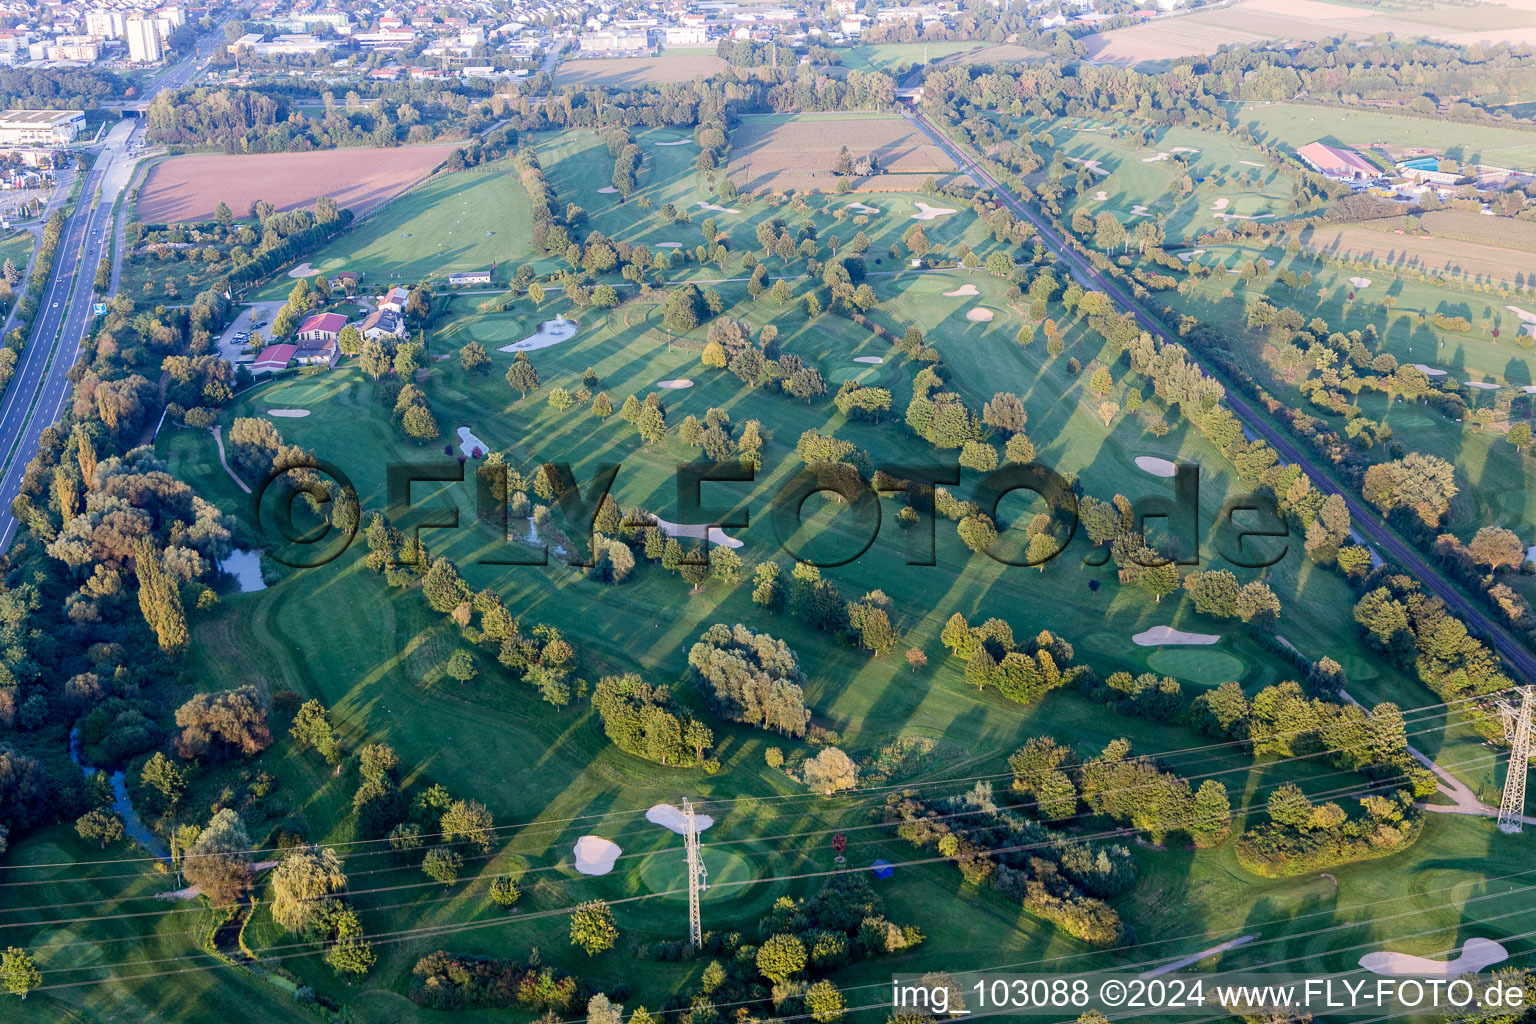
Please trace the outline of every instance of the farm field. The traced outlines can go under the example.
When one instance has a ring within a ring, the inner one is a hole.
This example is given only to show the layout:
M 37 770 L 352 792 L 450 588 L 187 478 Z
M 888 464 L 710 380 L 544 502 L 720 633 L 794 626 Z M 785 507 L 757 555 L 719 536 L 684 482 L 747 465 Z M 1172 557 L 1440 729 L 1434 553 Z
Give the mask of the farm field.
M 1088 57 L 1094 61 L 1130 64 L 1172 60 L 1182 57 L 1216 52 L 1223 45 L 1240 46 L 1274 40 L 1291 41 L 1315 41 L 1337 36 L 1357 38 L 1388 32 L 1404 37 L 1422 36 L 1457 44 L 1503 41 L 1514 43 L 1536 40 L 1536 12 L 1486 4 L 1470 9 L 1458 6 L 1427 10 L 1377 10 L 1323 0 L 1250 0 L 1216 9 L 1162 17 L 1140 24 L 1083 37 Z
M 916 190 L 929 175 L 942 179 L 956 170 L 952 161 L 909 121 L 899 115 L 850 113 L 743 116 L 733 132 L 729 175 L 742 192 L 801 190 L 831 191 L 835 181 L 831 171 L 836 154 L 844 144 L 856 156 L 875 152 L 885 173 L 863 180 L 859 188 L 868 191 Z
M 1339 228 L 1323 227 L 1312 232 L 1305 244 L 1329 255 L 1382 260 L 1388 264 L 1433 273 L 1445 273 L 1481 282 L 1524 287 L 1531 283 L 1536 269 L 1536 252 L 1429 234 L 1405 234 L 1391 228 L 1360 225 Z
M 1375 111 L 1344 110 L 1289 103 L 1244 103 L 1233 107 L 1233 123 L 1251 127 L 1260 138 L 1280 140 L 1293 149 L 1319 139 L 1353 147 L 1387 146 L 1393 151 L 1412 149 L 1441 153 L 1461 161 L 1530 170 L 1536 168 L 1536 131 L 1524 131 L 1492 125 L 1458 124 Z
M 495 261 L 507 262 L 528 253 L 530 203 L 509 158 L 457 173 L 440 173 L 391 202 L 319 250 L 308 262 L 318 272 L 357 271 L 365 275 L 365 286 L 381 289 L 398 282 L 441 281 L 451 272 L 486 269 Z M 284 275 L 254 294 L 258 300 L 284 298 L 293 283 Z
M 872 43 L 856 45 L 843 50 L 843 66 L 857 70 L 888 70 L 901 65 L 921 65 L 926 58 L 933 65 L 1011 61 L 1021 61 L 1044 56 L 1040 51 L 1014 44 L 992 43 L 976 40 L 954 40 L 923 43 Z
M 701 76 L 708 77 L 725 70 L 727 64 L 712 52 L 696 53 L 665 51 L 659 57 L 594 58 L 566 60 L 559 65 L 555 75 L 556 85 L 574 85 L 624 87 L 633 83 L 672 83 L 688 81 Z
M 384 204 L 446 160 L 451 148 L 441 145 L 363 149 L 341 149 L 299 153 L 247 155 L 194 154 L 162 160 L 151 169 L 138 195 L 137 210 L 138 219 L 155 224 L 212 220 L 219 201 L 227 204 L 236 217 L 245 217 L 255 200 L 266 200 L 281 210 L 310 205 L 321 196 L 330 196 L 342 207 L 363 215 Z

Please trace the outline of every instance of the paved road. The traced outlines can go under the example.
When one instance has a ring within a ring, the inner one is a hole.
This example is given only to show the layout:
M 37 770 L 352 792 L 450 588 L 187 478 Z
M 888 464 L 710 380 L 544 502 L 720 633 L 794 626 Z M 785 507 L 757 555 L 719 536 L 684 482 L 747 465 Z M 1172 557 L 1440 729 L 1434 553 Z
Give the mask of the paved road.
M 1404 568 L 1475 631 L 1485 636 L 1521 682 L 1536 682 L 1536 655 L 1489 617 L 1484 610 L 1437 573 L 1418 552 L 1383 524 L 1377 512 L 1341 488 L 1311 460 L 1309 452 L 1296 444 L 1236 390 L 1228 388 L 1225 398 L 1236 417 L 1256 436 L 1266 441 L 1284 459 L 1301 467 L 1324 494 L 1339 494 L 1348 506 L 1354 527 Z M 1051 223 L 1023 202 L 988 171 L 972 162 L 963 149 L 927 117 L 919 113 L 914 116 L 915 123 L 955 160 L 960 168 L 982 186 L 991 190 L 1012 212 L 1034 224 L 1043 242 L 1053 250 L 1076 278 L 1107 294 L 1122 309 L 1132 313 L 1143 329 L 1165 342 L 1183 345 L 1126 293 L 1118 281 L 1101 274 L 1084 256 L 1068 246 Z
M 57 420 L 73 389 L 67 377 L 93 318 L 93 280 L 98 261 L 108 253 L 114 227 L 111 207 L 130 179 L 135 162 L 125 153 L 144 123 L 137 119 L 125 119 L 111 129 L 83 186 L 75 210 L 67 220 L 51 278 L 41 298 L 38 315 L 14 377 L 0 402 L 0 552 L 8 547 L 17 525 L 10 510 L 42 431 Z M 191 53 L 166 71 L 146 93 L 147 99 L 163 88 L 176 88 L 190 79 L 222 34 L 218 26 Z

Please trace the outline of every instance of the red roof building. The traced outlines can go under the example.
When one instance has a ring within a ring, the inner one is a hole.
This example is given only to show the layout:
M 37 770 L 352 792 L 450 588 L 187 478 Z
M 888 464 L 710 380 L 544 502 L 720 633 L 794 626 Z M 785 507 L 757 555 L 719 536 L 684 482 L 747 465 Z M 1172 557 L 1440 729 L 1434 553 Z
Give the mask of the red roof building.
M 297 346 L 290 344 L 275 344 L 265 347 L 251 365 L 251 373 L 277 372 L 285 368 L 294 357 Z
M 299 340 L 309 342 L 323 342 L 336 340 L 340 331 L 347 323 L 347 317 L 338 313 L 320 313 L 311 315 L 302 322 L 296 336 Z
M 1298 154 L 1302 159 L 1320 173 L 1333 177 L 1349 179 L 1368 179 L 1378 177 L 1382 174 L 1381 170 L 1353 151 L 1342 149 L 1318 141 L 1300 147 Z

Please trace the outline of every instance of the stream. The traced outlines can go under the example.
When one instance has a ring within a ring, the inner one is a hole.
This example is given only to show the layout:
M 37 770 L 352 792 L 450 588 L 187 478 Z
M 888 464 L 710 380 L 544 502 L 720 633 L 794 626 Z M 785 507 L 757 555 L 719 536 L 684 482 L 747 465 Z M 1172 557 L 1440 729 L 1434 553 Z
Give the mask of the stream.
M 125 771 L 120 769 L 111 773 L 110 779 L 113 796 L 112 810 L 119 815 L 123 822 L 126 835 L 150 853 L 162 860 L 169 860 L 169 852 L 163 843 L 142 820 L 135 810 L 127 793 Z M 84 761 L 77 727 L 70 732 L 69 756 L 88 778 L 99 769 Z

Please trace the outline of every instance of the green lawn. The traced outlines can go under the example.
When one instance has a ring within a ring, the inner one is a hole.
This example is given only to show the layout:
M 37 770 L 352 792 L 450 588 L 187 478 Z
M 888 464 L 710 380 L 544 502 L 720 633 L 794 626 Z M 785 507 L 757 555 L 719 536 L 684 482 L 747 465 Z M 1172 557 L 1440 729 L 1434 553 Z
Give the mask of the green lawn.
M 1460 161 L 1524 169 L 1536 168 L 1536 132 L 1478 124 L 1467 124 L 1364 110 L 1345 110 L 1286 103 L 1246 103 L 1234 107 L 1232 114 L 1237 125 L 1250 127 L 1262 138 L 1279 140 L 1293 149 L 1319 139 L 1347 146 L 1374 144 L 1434 149 Z
M 410 966 L 429 950 L 542 957 L 576 972 L 595 990 L 627 982 L 633 1004 L 657 1007 L 707 963 L 635 962 L 630 944 L 685 935 L 683 903 L 673 894 L 683 862 L 681 838 L 642 817 L 653 803 L 697 799 L 717 821 L 703 839 L 713 887 L 704 900 L 705 929 L 757 937 L 757 923 L 777 896 L 812 894 L 832 865 L 827 833 L 845 830 L 851 866 L 915 856 L 874 823 L 881 792 L 819 797 L 764 763 L 769 746 L 803 754 L 806 745 L 712 718 L 721 772 L 651 766 L 609 745 L 586 699 L 557 711 L 477 647 L 475 681 L 451 682 L 442 666 L 464 639 L 416 590 L 392 590 L 364 564 L 361 540 L 321 568 L 284 570 L 271 586 L 194 613 L 186 670 L 199 688 L 288 688 L 330 706 L 349 747 L 383 741 L 397 748 L 413 788 L 436 782 L 489 806 L 503 830 L 489 856 L 475 858 L 447 891 L 373 847 L 353 847 L 352 771 L 339 777 L 285 737 L 238 771 L 276 780 L 271 795 L 246 800 L 228 771 L 194 776 L 188 808 L 230 798 L 246 808 L 256 842 L 282 831 L 344 851 L 354 898 L 381 959 L 367 980 L 348 987 L 260 910 L 244 935 L 253 949 L 291 953 L 283 966 L 359 1020 L 436 1021 L 403 998 Z M 470 586 L 494 588 L 524 625 L 557 624 L 580 650 L 582 681 L 633 670 L 702 708 L 685 663 L 689 646 L 711 622 L 747 622 L 789 642 L 807 674 L 806 701 L 844 749 L 863 757 L 902 735 L 936 740 L 937 750 L 900 781 L 947 795 L 989 777 L 1006 803 L 1006 757 L 1030 736 L 1048 733 L 1086 757 L 1121 735 L 1184 775 L 1222 778 L 1238 805 L 1258 809 L 1276 785 L 1294 779 L 1314 793 L 1358 794 L 1362 778 L 1304 761 L 1258 763 L 1183 726 L 1120 716 L 1070 690 L 1025 708 L 971 688 L 937 640 L 950 613 L 1006 619 L 1021 638 L 1052 629 L 1103 676 L 1120 669 L 1173 674 L 1191 692 L 1235 678 L 1250 692 L 1296 675 L 1233 622 L 1206 619 L 1177 593 L 1158 603 L 1091 564 L 1083 536 L 1041 572 L 970 555 L 945 519 L 936 524 L 936 565 L 916 565 L 887 500 L 874 545 L 849 564 L 823 570 L 849 599 L 879 587 L 891 597 L 904 644 L 924 648 L 931 664 L 915 674 L 897 653 L 878 659 L 751 602 L 751 585 L 710 583 L 696 593 L 660 567 L 642 563 L 624 586 L 598 584 L 561 564 L 509 565 L 534 553 L 477 520 L 471 481 L 417 484 L 412 501 L 458 507 L 462 526 L 422 531 L 430 551 L 454 559 Z M 429 360 L 420 380 L 444 436 L 425 446 L 407 441 L 356 366 L 270 382 L 243 394 L 220 419 L 298 408 L 310 416 L 273 419 L 285 438 L 339 467 L 371 510 L 384 507 L 391 464 L 457 465 L 442 449 L 463 426 L 525 471 L 544 460 L 568 461 L 584 485 L 600 464 L 619 463 L 614 497 L 674 518 L 678 464 L 696 456 L 675 437 L 646 449 L 622 418 L 551 409 L 544 397 L 591 367 L 615 405 L 672 377 L 693 379 L 693 388 L 663 392 L 671 425 L 715 407 L 766 425 L 765 466 L 753 483 L 706 486 L 705 503 L 749 507 L 741 557 L 789 564 L 768 508 L 797 468 L 794 441 L 809 427 L 852 441 L 880 463 L 934 463 L 942 457 L 898 422 L 919 367 L 851 320 L 748 297 L 743 283 L 715 284 L 732 317 L 778 328 L 784 348 L 835 382 L 852 376 L 892 389 L 897 420 L 845 421 L 826 397 L 807 403 L 742 384 L 661 335 L 659 306 L 631 302 L 608 313 L 574 308 L 553 288 L 538 309 L 523 297 L 497 313 L 479 309 L 479 296 L 447 297 L 425 338 L 433 356 L 478 339 L 491 353 L 490 373 L 471 378 L 452 360 Z M 1115 903 L 1140 947 L 1096 954 L 993 892 L 966 886 L 951 865 L 902 866 L 880 889 L 892 919 L 917 924 L 928 940 L 910 953 L 853 964 L 833 976 L 857 1007 L 884 996 L 892 973 L 1048 960 L 1045 969 L 1086 969 L 1186 954 L 1242 933 L 1262 936 L 1222 966 L 1295 958 L 1293 971 L 1351 968 L 1368 939 L 1431 954 L 1479 933 L 1497 937 L 1529 930 L 1536 906 L 1527 890 L 1463 908 L 1456 901 L 1528 883 L 1484 879 L 1529 870 L 1529 845 L 1478 819 L 1433 814 L 1418 845 L 1390 859 L 1286 881 L 1258 881 L 1237 868 L 1229 845 L 1212 851 L 1134 849 L 1143 880 Z M 861 226 L 872 238 L 869 280 L 881 301 L 870 317 L 890 330 L 916 325 L 942 354 L 945 379 L 977 409 L 998 390 L 1022 396 L 1040 458 L 1096 496 L 1168 497 L 1170 484 L 1135 467 L 1141 454 L 1200 464 L 1198 543 L 1210 568 L 1227 542 L 1219 527 L 1223 504 L 1245 490 L 1208 441 L 1178 423 L 1161 439 L 1125 412 L 1105 424 L 1086 382 L 1101 349 L 1086 328 L 1057 306 L 1066 352 L 1014 341 L 1021 320 L 996 277 L 959 271 L 912 273 L 886 251 L 911 224 L 911 195 L 864 196 L 879 212 L 857 225 L 842 199 L 815 199 L 805 208 L 735 203 L 741 214 L 708 213 L 691 146 L 656 147 L 682 132 L 641 132 L 649 211 L 598 192 L 612 174 L 606 148 L 587 132 L 541 136 L 538 152 L 559 198 L 587 208 L 587 226 L 628 242 L 697 241 L 706 215 L 741 249 L 755 247 L 754 224 L 770 216 L 846 240 Z M 474 223 L 501 225 L 454 257 L 525 261 L 526 199 L 508 174 L 439 176 L 327 248 L 316 265 L 365 269 L 373 283 L 425 272 L 434 244 L 452 241 L 469 200 L 508 199 Z M 1356 639 L 1346 583 L 1309 562 L 1296 538 L 1264 574 L 1285 606 L 1279 630 L 1308 656 L 1339 659 L 1359 700 L 1415 707 L 1435 698 Z M 20 1020 L 94 1019 L 127 1005 L 137 1021 L 172 1018 L 191 1005 L 234 1023 L 295 1017 L 280 989 L 225 970 L 180 975 L 175 985 L 126 979 L 34 996 L 12 1013 Z M 248 497 L 221 468 L 209 433 L 168 427 L 156 439 L 158 456 L 233 520 L 240 544 L 254 543 Z M 125 883 L 68 881 L 0 892 L 0 909 L 88 900 L 90 914 L 139 909 L 126 901 L 174 884 L 147 870 Z M 1463 727 L 1442 728 L 1434 717 L 1410 726 L 1413 742 L 1486 793 L 1491 756 Z M 114 935 L 154 934 L 130 955 L 107 946 L 101 963 L 189 955 L 200 913 L 113 921 Z M 497 350 L 559 313 L 579 320 L 575 338 L 531 354 L 543 387 L 522 400 L 502 380 L 512 356 Z M 563 908 L 588 897 L 614 900 L 620 947 L 590 960 L 569 947 Z M 857 549 L 865 534 L 836 505 L 811 503 L 793 544 L 825 556 Z M 61 827 L 15 843 L 8 863 L 97 859 Z M 26 929 L 44 971 L 79 966 L 74 924 Z M 585 833 L 615 840 L 625 851 L 612 874 L 592 879 L 573 871 L 571 847 Z M 1159 623 L 1224 637 L 1209 649 L 1138 648 L 1128 636 Z M 967 209 L 924 226 L 942 246 L 986 240 L 975 214 Z M 522 872 L 520 914 L 506 915 L 485 899 L 492 876 Z M 1133 388 L 1158 409 L 1148 385 L 1116 362 L 1110 399 L 1124 405 Z M 1028 506 L 1011 496 L 1001 508 L 1016 542 Z M 663 204 L 693 209 L 693 225 L 662 222 Z M 491 1011 L 454 1014 L 472 1022 L 507 1019 Z M 97 967 L 82 981 L 140 972 Z M 694 265 L 671 278 L 721 276 Z M 978 480 L 969 471 L 955 491 L 967 497 Z M 993 311 L 991 323 L 965 317 L 976 306 Z M 1087 835 L 1105 824 L 1085 817 L 1074 825 Z M 391 935 L 441 925 L 461 931 Z M 413 256 L 402 235 L 429 249 Z

